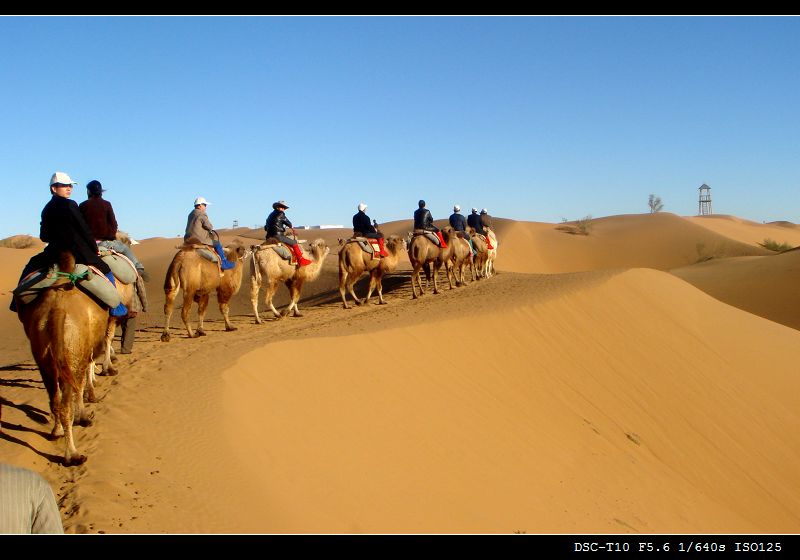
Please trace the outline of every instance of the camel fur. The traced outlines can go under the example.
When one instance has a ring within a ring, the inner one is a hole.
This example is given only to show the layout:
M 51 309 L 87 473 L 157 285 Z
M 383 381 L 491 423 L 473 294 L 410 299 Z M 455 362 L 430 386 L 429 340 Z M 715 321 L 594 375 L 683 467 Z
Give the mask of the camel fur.
M 54 423 L 51 438 L 65 436 L 65 448 L 64 465 L 80 465 L 87 459 L 75 448 L 72 427 L 74 421 L 85 427 L 91 424 L 91 418 L 83 403 L 83 392 L 88 378 L 94 367 L 93 359 L 104 352 L 109 319 L 108 309 L 74 286 L 67 278 L 59 280 L 28 304 L 19 303 L 18 314 L 31 345 L 31 350 L 48 393 Z M 62 253 L 59 264 L 60 270 L 73 270 L 75 265 L 73 256 L 69 253 Z
M 452 273 L 457 287 L 466 285 L 464 278 L 464 269 L 468 264 L 472 273 L 472 280 L 475 281 L 475 267 L 473 261 L 473 254 L 468 241 L 458 235 L 452 235 L 452 241 L 453 249 L 451 253 L 451 260 L 446 264 L 446 268 L 448 275 Z
M 324 240 L 320 238 L 315 240 L 309 244 L 310 253 L 303 251 L 303 256 L 312 261 L 309 265 L 300 267 L 292 264 L 281 257 L 267 244 L 252 247 L 253 251 L 251 262 L 251 286 L 250 297 L 256 324 L 262 324 L 258 309 L 258 302 L 259 294 L 262 283 L 266 282 L 265 297 L 265 303 L 271 310 L 275 318 L 280 318 L 292 312 L 294 317 L 302 317 L 297 305 L 304 282 L 313 282 L 319 277 L 324 261 L 330 251 Z M 275 308 L 272 301 L 279 284 L 283 283 L 287 286 L 290 296 L 290 301 L 288 306 L 282 314 Z
M 229 320 L 229 303 L 239 290 L 241 286 L 244 265 L 243 261 L 247 252 L 244 246 L 240 242 L 236 241 L 225 249 L 226 258 L 235 264 L 233 268 L 220 272 L 219 263 L 209 261 L 192 248 L 182 248 L 174 257 L 167 271 L 164 285 L 165 297 L 164 311 L 165 315 L 165 326 L 161 338 L 162 342 L 168 342 L 170 338 L 170 322 L 175 300 L 179 290 L 183 288 L 183 303 L 181 311 L 181 317 L 189 338 L 193 338 L 206 335 L 203 322 L 211 293 L 216 293 L 219 307 L 225 322 L 226 331 L 233 331 L 237 330 Z M 193 301 L 198 303 L 198 327 L 194 332 L 189 323 L 189 315 Z
M 419 286 L 420 296 L 424 294 L 420 278 L 420 272 L 424 267 L 428 278 L 429 270 L 428 265 L 433 264 L 432 272 L 434 288 L 433 293 L 439 294 L 437 280 L 439 270 L 451 257 L 453 251 L 451 240 L 454 236 L 452 228 L 448 227 L 441 229 L 447 248 L 443 249 L 437 245 L 425 235 L 413 236 L 408 247 L 409 260 L 412 266 L 412 299 L 417 299 L 416 286 Z M 450 287 L 453 287 L 451 282 Z
M 396 269 L 402 250 L 406 249 L 405 240 L 396 235 L 391 235 L 386 239 L 385 246 L 389 256 L 375 259 L 355 242 L 345 243 L 339 252 L 339 289 L 345 310 L 349 308 L 346 295 L 348 291 L 357 305 L 367 304 L 373 291 L 377 289 L 380 304 L 385 304 L 382 295 L 382 277 L 387 273 L 391 273 Z M 354 285 L 365 272 L 370 273 L 370 282 L 366 298 L 362 301 L 358 299 L 354 291 Z

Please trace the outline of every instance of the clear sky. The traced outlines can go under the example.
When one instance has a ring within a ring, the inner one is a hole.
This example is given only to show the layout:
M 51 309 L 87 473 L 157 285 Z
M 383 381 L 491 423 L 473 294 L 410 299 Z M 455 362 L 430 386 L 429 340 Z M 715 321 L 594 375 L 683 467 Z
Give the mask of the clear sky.
M 714 211 L 759 221 L 800 220 L 800 18 L 736 17 L 243 17 L 1 17 L 0 24 L 0 164 L 4 192 L 0 238 L 22 233 L 37 235 L 41 209 L 49 198 L 48 179 L 55 170 L 67 172 L 79 185 L 72 198 L 83 202 L 88 180 L 101 180 L 122 228 L 138 238 L 181 235 L 196 195 L 209 199 L 208 213 L 215 227 L 262 226 L 274 200 L 286 199 L 293 224 L 349 224 L 360 200 L 368 204 L 367 213 L 379 222 L 410 218 L 423 197 L 435 219 L 447 218 L 456 202 L 466 210 L 486 207 L 492 216 L 557 223 L 563 219 L 646 212 L 649 193 L 661 196 L 667 212 L 696 215 L 699 185 L 710 184 Z

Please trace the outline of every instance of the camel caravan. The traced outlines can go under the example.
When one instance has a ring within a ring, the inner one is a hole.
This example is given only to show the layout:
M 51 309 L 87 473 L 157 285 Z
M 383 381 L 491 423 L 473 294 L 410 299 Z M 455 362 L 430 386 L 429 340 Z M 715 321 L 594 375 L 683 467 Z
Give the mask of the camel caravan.
M 114 226 L 105 234 L 99 234 L 76 216 L 77 204 L 69 199 L 74 184 L 65 173 L 56 172 L 51 179 L 52 198 L 42 213 L 41 239 L 49 244 L 26 265 L 12 299 L 11 310 L 18 313 L 48 394 L 53 422 L 51 438 L 65 437 L 64 465 L 81 465 L 87 458 L 75 448 L 72 425 L 88 426 L 93 419 L 83 402 L 97 402 L 94 389 L 96 367 L 105 375 L 118 374 L 112 343 L 118 325 L 123 327 L 123 353 L 131 353 L 125 345 L 125 328 L 138 312 L 147 310 L 144 267 L 130 250 L 132 240 Z M 258 304 L 261 287 L 265 288 L 264 301 L 276 320 L 289 315 L 301 317 L 298 304 L 303 286 L 318 279 L 330 249 L 322 238 L 314 240 L 303 250 L 285 213 L 286 202 L 276 201 L 264 227 L 267 233 L 265 242 L 247 248 L 238 240 L 223 248 L 206 214 L 207 200 L 198 196 L 188 219 L 184 241 L 171 261 L 164 278 L 164 327 L 160 341 L 170 342 L 170 321 L 178 294 L 183 291 L 181 318 L 189 339 L 205 336 L 204 319 L 211 295 L 215 293 L 227 332 L 236 330 L 229 317 L 230 302 L 240 289 L 246 261 L 250 263 L 250 299 L 256 324 L 262 324 Z M 366 203 L 359 204 L 351 238 L 339 240 L 338 287 L 344 309 L 349 309 L 348 293 L 357 305 L 366 305 L 376 291 L 379 305 L 385 305 L 382 280 L 398 268 L 402 255 L 407 255 L 412 268 L 412 299 L 421 297 L 432 277 L 434 293 L 438 293 L 438 273 L 444 266 L 451 289 L 466 285 L 467 268 L 472 281 L 493 276 L 498 239 L 490 228 L 467 228 L 451 215 L 451 226 L 435 229 L 424 202 L 420 200 L 421 220 L 407 236 L 389 235 L 386 239 L 365 213 Z M 282 313 L 277 310 L 272 300 L 281 283 L 287 287 L 290 301 Z M 355 283 L 366 274 L 370 276 L 366 295 L 362 300 L 355 294 Z M 95 205 L 111 205 L 101 200 L 104 190 L 98 181 L 90 182 Z M 188 319 L 194 302 L 197 306 L 197 327 L 193 329 Z M 426 276 L 425 288 L 421 281 L 422 270 Z

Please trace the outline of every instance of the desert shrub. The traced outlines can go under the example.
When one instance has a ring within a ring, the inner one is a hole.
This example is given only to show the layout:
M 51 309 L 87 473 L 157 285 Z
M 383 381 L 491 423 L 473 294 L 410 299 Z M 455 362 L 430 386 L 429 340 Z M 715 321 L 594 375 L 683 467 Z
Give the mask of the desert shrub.
M 578 220 L 576 220 L 575 225 L 578 233 L 582 235 L 589 235 L 590 231 L 593 227 L 591 215 L 588 215 Z
M 766 238 L 763 243 L 758 243 L 763 247 L 772 251 L 779 252 L 786 251 L 793 248 L 792 246 L 785 242 L 780 244 L 776 241 L 770 238 Z
M 23 249 L 31 247 L 35 245 L 37 241 L 36 239 L 29 235 L 17 235 L 1 240 L 0 241 L 0 247 L 19 249 Z

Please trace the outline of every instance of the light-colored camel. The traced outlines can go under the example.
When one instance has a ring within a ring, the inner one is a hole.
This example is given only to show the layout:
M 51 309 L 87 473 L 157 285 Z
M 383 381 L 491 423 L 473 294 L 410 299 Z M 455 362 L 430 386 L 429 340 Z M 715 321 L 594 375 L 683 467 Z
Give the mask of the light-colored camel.
M 485 277 L 484 271 L 488 260 L 488 246 L 485 237 L 476 233 L 474 229 L 468 228 L 471 233 L 471 238 L 476 255 L 474 257 L 473 261 L 476 272 L 476 278 L 479 280 Z
M 379 304 L 385 304 L 382 295 L 382 278 L 385 274 L 393 272 L 396 268 L 401 255 L 406 248 L 405 240 L 396 235 L 391 235 L 385 240 L 385 245 L 388 256 L 377 259 L 373 259 L 372 255 L 363 250 L 357 242 L 345 242 L 339 253 L 339 289 L 345 310 L 349 308 L 346 295 L 349 291 L 357 306 L 368 303 L 372 293 L 376 288 L 379 299 Z M 365 272 L 370 273 L 370 282 L 366 298 L 362 301 L 358 299 L 354 291 L 354 285 Z
M 484 271 L 485 277 L 492 277 L 495 273 L 494 262 L 497 255 L 498 242 L 495 234 L 492 229 L 486 228 L 487 234 L 491 242 L 492 248 L 487 250 L 487 258 L 485 264 Z
M 265 303 L 277 319 L 292 312 L 294 317 L 301 317 L 297 304 L 304 283 L 315 281 L 319 276 L 325 259 L 330 251 L 323 239 L 317 239 L 309 244 L 310 253 L 303 251 L 303 255 L 312 262 L 308 265 L 300 267 L 291 264 L 280 256 L 268 245 L 252 246 L 253 252 L 251 260 L 251 289 L 250 296 L 256 323 L 262 323 L 258 310 L 258 298 L 262 282 L 266 282 L 265 295 Z M 284 283 L 288 288 L 290 296 L 290 302 L 282 316 L 275 307 L 272 301 L 277 288 L 280 283 Z
M 453 248 L 450 261 L 446 265 L 448 275 L 452 272 L 457 286 L 465 286 L 464 273 L 464 268 L 469 265 L 472 275 L 472 280 L 475 281 L 475 267 L 473 261 L 473 254 L 469 242 L 456 234 L 451 237 Z
M 162 342 L 168 342 L 170 338 L 169 329 L 175 299 L 179 290 L 183 288 L 183 305 L 181 311 L 181 317 L 190 339 L 205 335 L 203 322 L 211 293 L 216 292 L 219 308 L 225 321 L 226 331 L 238 330 L 229 320 L 229 303 L 241 287 L 243 268 L 243 261 L 247 253 L 245 247 L 237 240 L 224 250 L 228 261 L 234 262 L 234 267 L 220 273 L 220 265 L 205 258 L 192 248 L 182 248 L 174 257 L 167 271 L 164 285 L 165 297 L 164 311 L 165 315 L 165 326 L 161 338 Z M 194 332 L 189 323 L 189 315 L 193 301 L 198 303 L 198 329 Z
M 453 228 L 447 227 L 441 230 L 447 248 L 443 249 L 437 245 L 425 235 L 414 235 L 408 246 L 408 252 L 409 260 L 412 266 L 412 299 L 417 299 L 416 286 L 419 286 L 420 296 L 424 294 L 420 278 L 420 272 L 424 267 L 428 278 L 429 264 L 433 265 L 432 274 L 434 287 L 433 294 L 439 294 L 437 280 L 439 270 L 450 258 L 452 254 L 452 245 L 449 240 L 453 237 Z
M 94 366 L 92 358 L 101 356 L 105 349 L 106 334 L 109 323 L 109 311 L 79 289 L 68 279 L 61 279 L 40 294 L 36 299 L 26 304 L 18 303 L 18 314 L 31 345 L 31 351 L 39 369 L 48 393 L 54 423 L 51 438 L 65 436 L 65 465 L 80 465 L 87 459 L 75 447 L 72 428 L 73 421 L 87 427 L 92 421 L 83 403 L 83 392 L 90 373 Z M 74 256 L 65 252 L 59 262 L 59 270 L 74 270 Z

